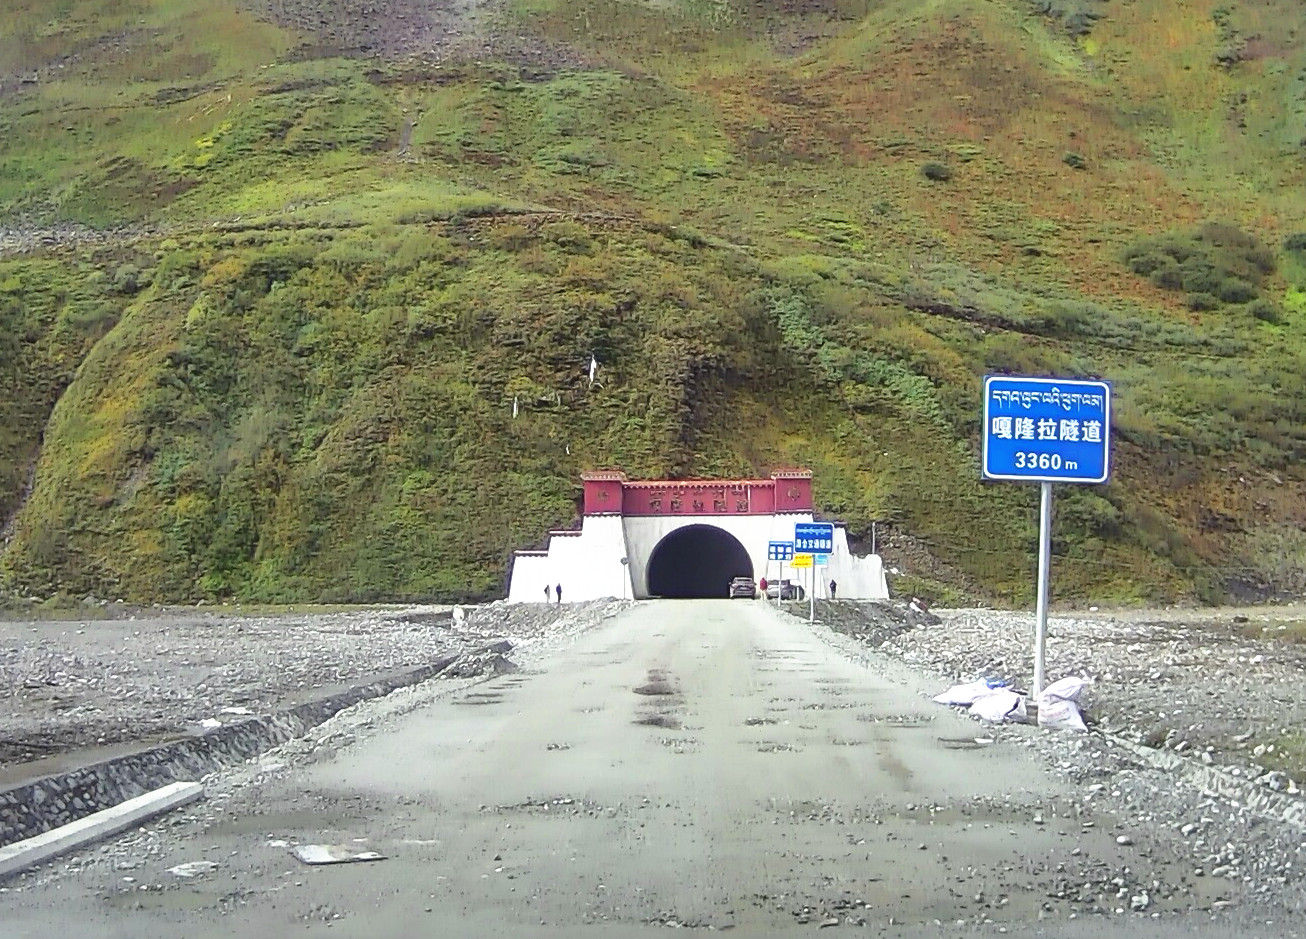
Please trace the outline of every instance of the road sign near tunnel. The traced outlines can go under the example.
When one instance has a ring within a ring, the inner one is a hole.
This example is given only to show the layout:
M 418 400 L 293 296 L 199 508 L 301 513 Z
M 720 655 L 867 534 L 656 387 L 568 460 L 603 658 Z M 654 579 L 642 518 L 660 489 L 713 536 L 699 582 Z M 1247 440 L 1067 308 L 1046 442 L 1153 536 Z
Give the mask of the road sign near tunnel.
M 768 560 L 784 561 L 792 558 L 794 554 L 794 544 L 790 541 L 770 541 L 768 544 Z
M 809 568 L 813 566 L 813 555 L 806 553 L 799 553 L 794 555 L 791 561 L 791 567 L 796 568 Z
M 1105 483 L 1109 474 L 1109 454 L 1111 387 L 1107 382 L 1001 376 L 987 376 L 984 385 L 982 476 L 997 480 L 1087 483 Z
M 832 553 L 833 547 L 834 527 L 832 523 L 795 523 L 795 550 L 799 552 L 812 553 Z

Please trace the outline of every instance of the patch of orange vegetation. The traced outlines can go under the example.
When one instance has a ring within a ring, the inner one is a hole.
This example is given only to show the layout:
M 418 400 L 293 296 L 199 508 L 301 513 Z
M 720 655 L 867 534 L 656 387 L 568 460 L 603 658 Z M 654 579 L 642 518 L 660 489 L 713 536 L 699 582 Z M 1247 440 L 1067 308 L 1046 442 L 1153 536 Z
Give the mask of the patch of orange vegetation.
M 1004 34 L 973 18 L 955 17 L 886 43 L 863 65 L 840 64 L 803 70 L 780 67 L 738 75 L 716 75 L 697 89 L 715 98 L 744 161 L 813 163 L 847 179 L 851 189 L 870 194 L 879 191 L 903 202 L 912 228 L 930 230 L 947 242 L 949 251 L 975 261 L 995 256 L 991 237 L 995 210 L 1003 228 L 1024 227 L 1036 235 L 1042 251 L 1076 273 L 1090 295 L 1117 296 L 1139 292 L 1138 279 L 1121 268 L 1111 244 L 1204 218 L 1204 211 L 1149 164 L 1147 144 L 1126 130 L 1121 116 L 1097 86 L 1074 77 L 1056 77 L 1044 62 Z M 917 167 L 930 160 L 952 163 L 955 176 L 947 185 L 923 181 Z M 1003 263 L 1029 264 L 1010 247 L 996 249 Z M 1087 160 L 1087 170 L 1072 170 L 1063 160 L 1072 150 Z M 1163 306 L 1172 299 L 1158 291 L 1147 297 Z M 958 147 L 972 148 L 958 158 Z

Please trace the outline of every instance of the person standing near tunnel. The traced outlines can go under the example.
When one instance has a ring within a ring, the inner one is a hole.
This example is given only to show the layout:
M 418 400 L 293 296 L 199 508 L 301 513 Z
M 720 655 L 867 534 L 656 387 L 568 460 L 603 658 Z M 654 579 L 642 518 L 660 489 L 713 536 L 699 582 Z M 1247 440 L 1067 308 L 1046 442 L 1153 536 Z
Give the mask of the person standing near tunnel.
M 562 595 L 563 589 L 560 583 L 556 585 L 556 589 L 557 603 L 560 605 L 562 601 Z
M 836 599 L 836 591 L 837 585 L 836 580 L 832 579 L 829 583 L 829 596 L 831 600 Z

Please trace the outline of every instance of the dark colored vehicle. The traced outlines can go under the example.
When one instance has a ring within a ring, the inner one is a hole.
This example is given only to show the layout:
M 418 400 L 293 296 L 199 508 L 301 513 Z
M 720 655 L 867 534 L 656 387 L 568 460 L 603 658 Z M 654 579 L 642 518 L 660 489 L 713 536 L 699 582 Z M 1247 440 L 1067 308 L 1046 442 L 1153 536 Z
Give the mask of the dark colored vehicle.
M 769 599 L 794 600 L 800 600 L 805 599 L 805 591 L 803 587 L 788 580 L 777 582 L 768 582 L 766 594 Z
M 732 579 L 729 588 L 729 596 L 731 599 L 738 598 L 755 598 L 757 594 L 757 588 L 751 577 L 741 576 Z

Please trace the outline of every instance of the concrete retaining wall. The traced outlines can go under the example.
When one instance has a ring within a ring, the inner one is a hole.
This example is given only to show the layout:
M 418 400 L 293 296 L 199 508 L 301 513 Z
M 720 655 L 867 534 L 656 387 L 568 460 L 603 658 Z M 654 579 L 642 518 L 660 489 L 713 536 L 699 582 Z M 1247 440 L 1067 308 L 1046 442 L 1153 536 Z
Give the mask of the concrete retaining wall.
M 351 705 L 436 676 L 461 658 L 449 656 L 433 663 L 270 715 L 229 724 L 199 736 L 183 739 L 41 779 L 0 792 L 0 846 L 35 836 L 173 782 L 195 781 L 224 766 L 237 764 L 302 734 Z
M 507 599 L 509 603 L 544 603 L 544 586 L 563 585 L 563 602 L 580 602 L 604 598 L 648 598 L 648 564 L 657 545 L 671 533 L 690 525 L 708 525 L 733 535 L 750 555 L 754 579 L 788 577 L 810 589 L 813 573 L 796 571 L 767 560 L 769 541 L 793 541 L 795 522 L 812 522 L 811 512 L 764 515 L 624 516 L 614 515 L 585 515 L 580 531 L 551 532 L 546 551 L 517 552 L 514 556 Z M 828 583 L 832 578 L 838 582 L 838 597 L 848 599 L 888 599 L 888 592 L 881 557 L 852 555 L 844 526 L 836 525 L 834 543 L 829 565 L 816 570 L 817 597 L 828 597 Z

